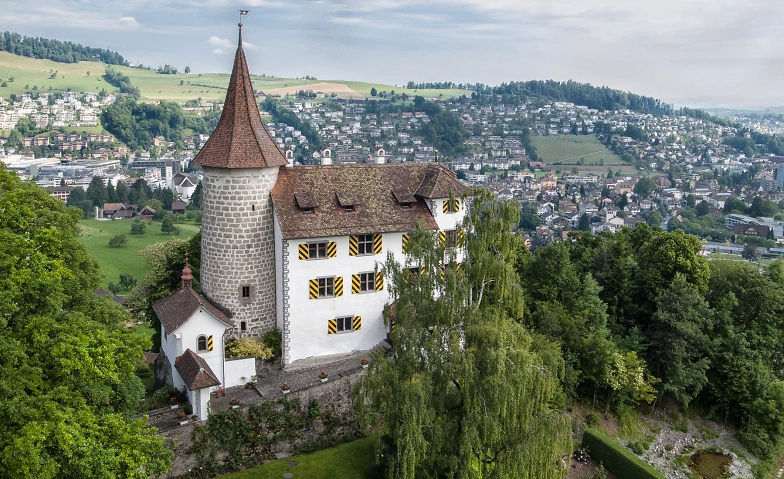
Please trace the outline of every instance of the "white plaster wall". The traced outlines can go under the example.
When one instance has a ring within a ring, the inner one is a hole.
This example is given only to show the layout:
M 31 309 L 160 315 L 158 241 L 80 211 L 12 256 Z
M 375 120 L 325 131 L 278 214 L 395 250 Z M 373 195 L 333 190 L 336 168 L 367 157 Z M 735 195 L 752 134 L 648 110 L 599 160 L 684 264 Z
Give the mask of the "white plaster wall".
M 193 391 L 188 391 L 188 397 L 193 409 L 193 414 L 198 416 L 200 420 L 205 420 L 208 418 L 209 414 L 210 388 L 203 388 Z
M 290 350 L 288 363 L 305 358 L 371 349 L 386 337 L 387 329 L 383 320 L 383 309 L 388 297 L 388 287 L 386 280 L 383 291 L 351 294 L 351 280 L 353 274 L 374 271 L 378 263 L 379 270 L 390 250 L 402 264 L 402 232 L 382 234 L 382 254 L 361 256 L 349 256 L 349 236 L 288 240 L 289 258 L 289 305 L 290 321 L 289 344 Z M 343 297 L 309 299 L 309 280 L 316 277 L 342 276 L 344 283 Z M 333 241 L 337 243 L 337 256 L 333 258 L 313 260 L 299 260 L 297 256 L 299 243 Z M 328 331 L 328 320 L 339 316 L 362 316 L 361 330 L 330 335 Z
M 430 207 L 440 230 L 453 230 L 464 220 L 467 209 L 467 203 L 468 199 L 460 199 L 460 210 L 456 213 L 443 213 L 443 204 L 448 201 L 448 198 L 427 200 L 428 206 Z
M 227 327 L 224 323 L 218 320 L 203 308 L 199 308 L 189 320 L 174 332 L 167 331 L 166 341 L 161 342 L 162 349 L 172 365 L 173 377 L 179 378 L 180 384 L 174 387 L 181 388 L 184 383 L 177 372 L 175 366 L 176 357 L 184 353 L 186 349 L 190 349 L 205 360 L 222 384 L 224 382 L 223 378 L 224 344 L 223 335 Z M 198 339 L 200 335 L 213 336 L 213 351 L 198 351 Z
M 230 359 L 225 361 L 225 375 L 224 388 L 228 388 L 238 386 L 243 386 L 248 382 L 250 382 L 252 377 L 256 375 L 256 360 L 253 356 L 249 358 L 244 358 Z M 241 378 L 245 378 L 244 382 Z
M 283 291 L 283 246 L 282 234 L 278 218 L 277 213 L 273 211 L 273 215 L 275 254 L 275 261 L 276 283 L 279 287 L 276 290 L 276 326 L 278 330 L 283 331 L 283 316 L 284 312 Z

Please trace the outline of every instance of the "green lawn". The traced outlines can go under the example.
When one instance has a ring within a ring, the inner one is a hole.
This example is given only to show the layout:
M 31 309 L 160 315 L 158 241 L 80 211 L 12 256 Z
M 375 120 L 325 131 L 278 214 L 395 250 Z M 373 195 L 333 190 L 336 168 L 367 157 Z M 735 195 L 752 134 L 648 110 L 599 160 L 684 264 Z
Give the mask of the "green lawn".
M 582 158 L 584 165 L 610 166 L 615 165 L 628 165 L 621 157 L 609 150 L 593 135 L 554 135 L 552 136 L 540 136 L 532 137 L 531 140 L 542 162 L 546 164 L 577 165 Z
M 78 92 L 90 92 L 97 93 L 104 88 L 108 91 L 115 91 L 116 89 L 102 79 L 105 69 L 105 65 L 99 62 L 60 63 L 48 60 L 35 59 L 13 55 L 7 52 L 0 52 L 0 78 L 7 83 L 7 87 L 0 87 L 0 97 L 8 98 L 12 94 L 28 93 L 33 92 L 33 87 L 37 85 L 37 92 L 48 92 L 50 86 L 53 91 L 65 91 L 69 89 Z M 57 71 L 56 79 L 49 78 Z M 15 78 L 13 82 L 8 81 L 11 77 Z
M 101 285 L 105 289 L 110 282 L 118 283 L 120 273 L 128 273 L 140 281 L 144 278 L 147 269 L 138 253 L 148 245 L 169 240 L 176 236 L 160 233 L 160 222 L 153 222 L 147 225 L 146 234 L 142 236 L 130 235 L 132 220 L 99 221 L 94 219 L 88 219 L 80 221 L 81 233 L 80 240 L 85 246 L 89 255 L 98 261 L 103 275 Z M 198 232 L 200 226 L 192 224 L 177 224 L 181 230 L 180 238 L 187 239 Z M 112 247 L 108 245 L 110 238 L 120 234 L 126 235 L 128 242 L 124 247 Z
M 220 477 L 227 479 L 252 479 L 283 478 L 283 474 L 288 472 L 293 473 L 295 479 L 364 479 L 367 468 L 375 462 L 375 436 L 369 437 L 313 453 L 278 460 L 240 472 L 228 474 Z M 291 461 L 297 461 L 297 466 L 288 466 Z

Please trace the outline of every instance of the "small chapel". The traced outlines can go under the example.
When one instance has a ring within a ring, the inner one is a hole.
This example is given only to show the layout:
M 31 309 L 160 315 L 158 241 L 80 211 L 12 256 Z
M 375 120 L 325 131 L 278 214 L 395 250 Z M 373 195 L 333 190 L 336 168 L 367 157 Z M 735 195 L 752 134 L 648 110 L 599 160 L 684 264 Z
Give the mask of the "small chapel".
M 242 44 L 242 26 L 240 22 L 239 40 L 220 122 L 193 161 L 203 169 L 201 271 L 201 293 L 193 290 L 190 267 L 183 271 L 182 289 L 153 305 L 161 324 L 161 351 L 175 387 L 186 389 L 197 416 L 206 420 L 211 390 L 236 386 L 256 374 L 254 359 L 226 360 L 223 347 L 228 339 L 247 336 L 257 338 L 276 328 L 282 332 L 282 366 L 292 369 L 314 359 L 326 361 L 374 348 L 388 337 L 391 325 L 384 321 L 383 308 L 390 298 L 380 269 L 390 253 L 399 262 L 404 264 L 408 237 L 418 224 L 437 232 L 444 245 L 460 245 L 467 205 L 461 199 L 467 189 L 452 171 L 437 163 L 385 163 L 383 149 L 371 163 L 346 165 L 333 164 L 329 151 L 319 155 L 321 165 L 300 167 L 284 155 L 271 137 L 262 121 Z

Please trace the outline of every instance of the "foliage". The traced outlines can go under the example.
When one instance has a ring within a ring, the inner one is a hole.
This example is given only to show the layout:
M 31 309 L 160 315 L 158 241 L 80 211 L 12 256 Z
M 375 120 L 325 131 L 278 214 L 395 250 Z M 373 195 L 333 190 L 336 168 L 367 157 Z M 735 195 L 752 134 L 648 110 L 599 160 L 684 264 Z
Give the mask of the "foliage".
M 467 225 L 467 236 L 462 269 L 456 268 L 452 249 L 443 250 L 430 232 L 418 228 L 409 238 L 407 262 L 399 266 L 390 255 L 385 266 L 397 326 L 392 335 L 395 361 L 377 356 L 357 386 L 354 405 L 366 425 L 382 423 L 392 440 L 396 453 L 389 466 L 389 477 L 473 477 L 491 474 L 495 477 L 561 477 L 562 470 L 557 456 L 568 448 L 568 422 L 558 406 L 562 401 L 560 382 L 564 365 L 559 353 L 548 341 L 533 337 L 516 319 L 522 317 L 521 291 L 515 271 L 515 264 L 529 254 L 511 228 L 519 222 L 519 208 L 515 203 L 495 201 L 490 193 L 476 191 Z M 448 264 L 442 281 L 438 272 L 443 262 Z M 411 275 L 410 267 L 419 267 L 419 274 Z
M 319 151 L 324 146 L 321 138 L 317 131 L 307 122 L 302 120 L 293 112 L 285 108 L 280 106 L 279 102 L 268 96 L 262 105 L 263 109 L 269 113 L 275 122 L 281 122 L 301 131 L 303 136 L 307 138 L 309 145 L 310 151 Z
M 281 357 L 282 353 L 282 335 L 281 331 L 277 329 L 273 329 L 265 334 L 263 340 L 264 344 L 272 351 L 272 356 L 277 358 Z
M 642 176 L 638 181 L 634 188 L 634 193 L 647 197 L 651 195 L 655 191 L 657 187 L 655 180 L 649 176 Z
M 118 88 L 120 92 L 127 95 L 133 99 L 138 99 L 140 96 L 140 90 L 132 85 L 129 77 L 115 69 L 108 67 L 105 71 L 103 78 L 110 84 Z
M 247 337 L 234 339 L 226 343 L 225 347 L 226 357 L 229 358 L 233 358 L 247 356 L 252 356 L 264 360 L 270 359 L 273 355 L 273 351 L 263 341 L 251 339 Z
M 145 427 L 146 419 L 133 419 L 143 393 L 143 386 L 134 373 L 141 360 L 144 343 L 123 328 L 129 317 L 122 308 L 92 293 L 98 284 L 97 266 L 77 240 L 77 223 L 81 215 L 33 184 L 20 182 L 15 175 L 0 170 L 0 210 L 5 212 L 0 218 L 0 321 L 4 354 L 0 360 L 0 423 L 2 427 L 0 464 L 6 476 L 26 478 L 146 477 L 168 471 L 171 456 L 153 430 Z
M 178 235 L 179 233 L 179 228 L 176 227 L 174 223 L 175 219 L 174 215 L 168 213 L 163 219 L 161 225 L 161 232 L 168 234 L 174 233 Z
M 118 247 L 125 246 L 128 242 L 128 238 L 124 235 L 117 235 L 112 238 L 111 238 L 109 242 L 109 246 Z
M 141 236 L 145 234 L 146 232 L 146 224 L 139 219 L 135 219 L 132 224 L 130 233 L 134 235 L 138 235 Z
M 105 129 L 115 135 L 117 139 L 133 149 L 152 149 L 154 137 L 161 136 L 167 141 L 173 141 L 179 148 L 183 146 L 181 142 L 184 129 L 194 126 L 180 105 L 174 102 L 161 101 L 157 103 L 139 103 L 132 97 L 125 97 L 118 100 L 104 108 L 101 114 L 101 123 Z
M 13 54 L 32 58 L 45 59 L 63 63 L 76 63 L 80 61 L 98 61 L 109 64 L 118 65 L 127 65 L 127 61 L 118 53 L 106 49 L 86 47 L 77 43 L 34 37 L 29 37 L 7 31 L 0 34 L 0 51 L 6 51 Z
M 519 228 L 525 231 L 532 231 L 542 224 L 542 220 L 537 213 L 537 205 L 534 203 L 527 202 L 522 205 L 520 216 Z
M 582 445 L 590 449 L 592 458 L 600 462 L 611 472 L 620 479 L 664 479 L 664 476 L 650 465 L 644 462 L 610 438 L 606 437 L 602 433 L 595 429 L 586 429 L 583 435 L 582 441 Z

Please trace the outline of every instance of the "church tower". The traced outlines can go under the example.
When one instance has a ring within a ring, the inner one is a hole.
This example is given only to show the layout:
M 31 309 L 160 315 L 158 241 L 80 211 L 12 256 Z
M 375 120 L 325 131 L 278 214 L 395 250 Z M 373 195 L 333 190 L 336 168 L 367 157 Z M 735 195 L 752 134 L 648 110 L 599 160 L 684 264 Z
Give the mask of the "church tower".
M 264 127 L 257 105 L 242 43 L 242 23 L 239 23 L 239 40 L 227 94 L 219 124 L 194 160 L 203 170 L 201 277 L 202 293 L 225 313 L 234 324 L 234 336 L 259 336 L 274 328 L 276 323 L 276 284 L 273 210 L 270 193 L 277 180 L 280 167 L 288 163 Z

